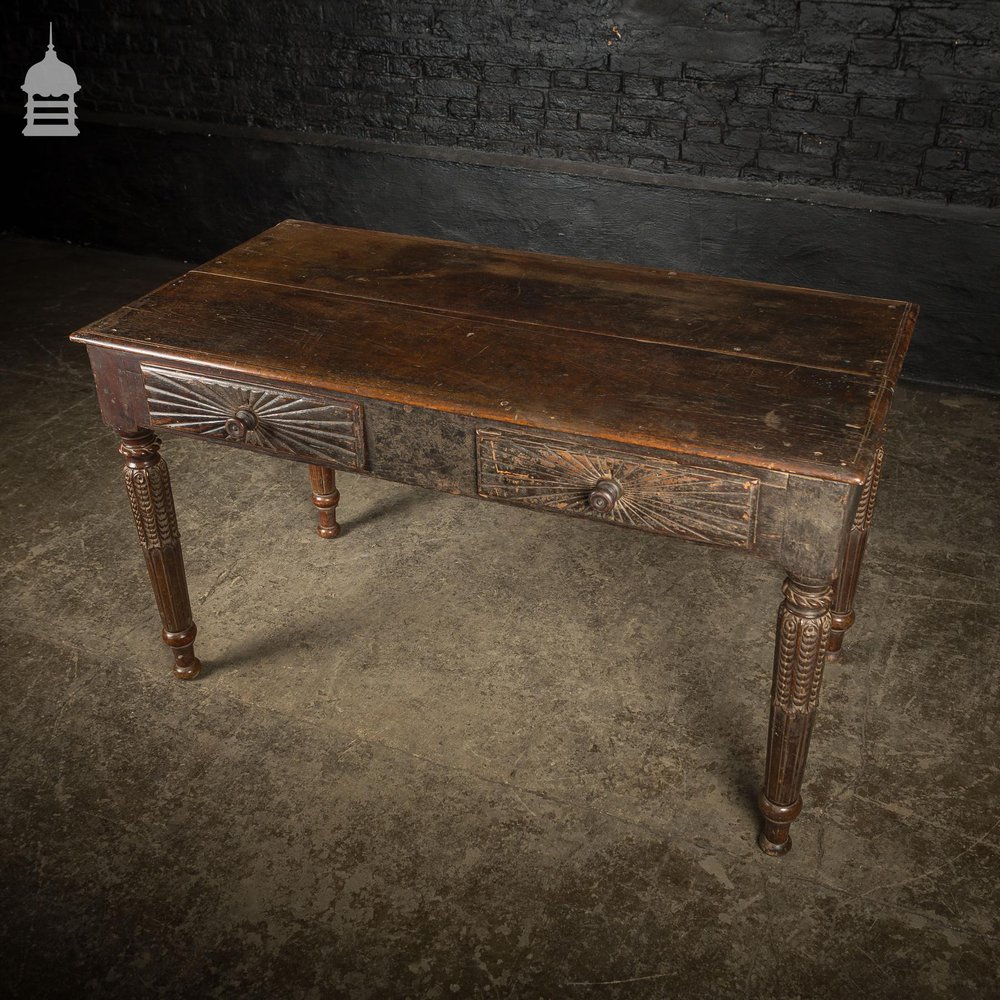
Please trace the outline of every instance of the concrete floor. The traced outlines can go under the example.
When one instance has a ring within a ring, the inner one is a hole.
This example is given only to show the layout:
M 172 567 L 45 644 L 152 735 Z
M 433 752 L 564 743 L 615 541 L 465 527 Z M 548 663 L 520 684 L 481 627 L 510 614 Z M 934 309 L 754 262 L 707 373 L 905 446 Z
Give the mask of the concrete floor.
M 0 996 L 41 997 L 951 998 L 1000 996 L 1000 754 L 998 634 L 997 399 L 905 385 L 898 394 L 880 503 L 845 658 L 828 672 L 792 855 L 768 860 L 754 845 L 780 570 L 749 557 L 342 474 L 341 539 L 316 538 L 305 467 L 170 438 L 163 447 L 172 471 L 205 674 L 194 684 L 173 681 L 119 475 L 114 436 L 100 424 L 84 349 L 66 342 L 68 332 L 187 268 L 183 264 L 24 240 L 0 242 L 4 274 L 0 566 L 4 693 L 0 729 Z

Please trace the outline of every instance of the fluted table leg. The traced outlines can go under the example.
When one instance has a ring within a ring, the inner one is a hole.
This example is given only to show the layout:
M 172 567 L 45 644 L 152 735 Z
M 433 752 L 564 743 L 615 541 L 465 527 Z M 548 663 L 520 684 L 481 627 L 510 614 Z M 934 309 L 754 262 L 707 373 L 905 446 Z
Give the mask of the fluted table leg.
M 319 511 L 319 523 L 316 531 L 322 538 L 336 538 L 341 532 L 341 528 L 336 519 L 336 508 L 340 499 L 340 494 L 336 487 L 334 470 L 328 467 L 309 464 L 309 471 L 312 493 L 312 501 Z
M 789 829 L 802 807 L 800 793 L 815 711 L 817 707 L 825 657 L 830 634 L 832 589 L 829 584 L 801 581 L 788 577 L 783 586 L 784 600 L 779 610 L 774 664 L 765 783 L 758 802 L 765 821 L 759 842 L 764 853 L 781 856 L 791 848 Z
M 201 664 L 193 650 L 196 628 L 193 621 L 167 464 L 159 454 L 160 441 L 150 430 L 138 428 L 119 432 L 121 439 L 119 450 L 125 457 L 124 480 L 150 579 L 163 626 L 162 637 L 174 656 L 174 674 L 181 679 L 193 679 L 201 671 Z
M 854 603 L 860 570 L 871 525 L 884 455 L 883 449 L 879 447 L 863 486 L 854 520 L 847 540 L 839 575 L 835 586 L 832 607 L 832 624 L 827 658 L 833 660 L 839 657 L 845 632 L 853 625 L 855 620 Z

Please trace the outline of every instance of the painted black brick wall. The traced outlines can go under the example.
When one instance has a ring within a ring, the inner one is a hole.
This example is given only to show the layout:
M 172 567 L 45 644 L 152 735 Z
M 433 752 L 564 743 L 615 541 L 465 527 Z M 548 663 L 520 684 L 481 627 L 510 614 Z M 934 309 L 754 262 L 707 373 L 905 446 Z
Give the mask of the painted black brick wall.
M 20 103 L 23 72 L 44 53 L 46 21 L 54 19 L 58 53 L 74 66 L 81 81 L 81 126 L 92 112 L 324 132 L 396 143 L 455 147 L 628 166 L 642 170 L 836 187 L 878 194 L 987 206 L 1000 205 L 1000 4 L 993 2 L 763 0 L 756 2 L 505 0 L 459 3 L 412 0 L 237 2 L 230 0 L 55 0 L 44 7 L 17 4 L 0 22 L 0 74 L 9 107 Z

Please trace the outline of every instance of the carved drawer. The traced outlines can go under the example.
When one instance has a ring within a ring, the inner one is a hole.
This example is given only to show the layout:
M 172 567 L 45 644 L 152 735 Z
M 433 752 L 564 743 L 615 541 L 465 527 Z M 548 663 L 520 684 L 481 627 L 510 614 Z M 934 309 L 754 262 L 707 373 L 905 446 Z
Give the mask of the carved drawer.
M 724 546 L 747 548 L 753 545 L 760 480 L 745 475 L 666 460 L 649 458 L 534 436 L 481 429 L 477 431 L 478 493 L 484 497 L 504 500 L 534 508 L 593 518 L 654 532 Z
M 317 396 L 142 364 L 141 369 L 152 427 L 238 443 L 266 452 L 335 464 L 346 469 L 363 469 L 365 464 L 362 407 L 353 400 L 325 395 Z

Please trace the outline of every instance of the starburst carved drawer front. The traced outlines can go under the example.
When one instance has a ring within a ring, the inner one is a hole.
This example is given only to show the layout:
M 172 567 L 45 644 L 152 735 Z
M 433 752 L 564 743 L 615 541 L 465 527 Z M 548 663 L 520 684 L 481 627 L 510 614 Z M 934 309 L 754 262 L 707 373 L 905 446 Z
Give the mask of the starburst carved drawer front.
M 212 378 L 188 372 L 141 365 L 151 424 L 155 427 L 235 442 L 276 454 L 334 463 L 348 469 L 364 469 L 363 415 L 361 405 L 350 399 L 297 393 L 225 379 Z
M 565 441 L 481 429 L 477 431 L 478 492 L 483 497 L 506 500 L 529 507 L 584 516 L 662 534 L 731 547 L 750 548 L 754 539 L 759 481 L 744 475 L 663 460 L 574 445 Z

